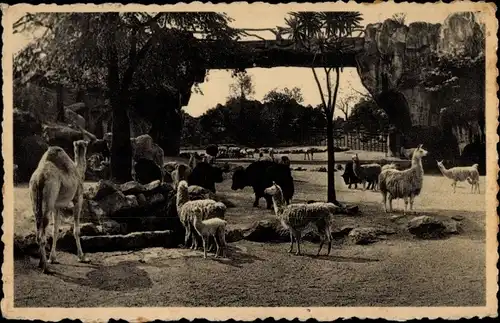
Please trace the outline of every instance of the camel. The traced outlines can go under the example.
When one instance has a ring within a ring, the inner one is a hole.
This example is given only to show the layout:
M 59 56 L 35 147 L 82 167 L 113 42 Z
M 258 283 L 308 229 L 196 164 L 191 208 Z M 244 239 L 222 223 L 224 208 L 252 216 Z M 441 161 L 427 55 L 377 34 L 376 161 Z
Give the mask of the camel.
M 75 163 L 62 148 L 57 146 L 50 146 L 42 157 L 37 168 L 32 175 L 29 184 L 31 199 L 36 222 L 36 237 L 40 252 L 40 260 L 39 265 L 43 273 L 49 274 L 53 272 L 48 267 L 45 248 L 47 243 L 46 230 L 49 223 L 49 217 L 52 212 L 54 221 L 53 228 L 53 239 L 49 259 L 49 263 L 55 264 L 58 263 L 56 257 L 56 247 L 59 230 L 60 215 L 61 209 L 73 204 L 74 227 L 73 230 L 77 248 L 77 254 L 80 262 L 86 263 L 90 262 L 83 253 L 80 241 L 80 214 L 82 209 L 83 199 L 83 183 L 85 175 L 86 165 L 86 155 L 88 142 L 83 140 L 73 142 L 75 157 Z

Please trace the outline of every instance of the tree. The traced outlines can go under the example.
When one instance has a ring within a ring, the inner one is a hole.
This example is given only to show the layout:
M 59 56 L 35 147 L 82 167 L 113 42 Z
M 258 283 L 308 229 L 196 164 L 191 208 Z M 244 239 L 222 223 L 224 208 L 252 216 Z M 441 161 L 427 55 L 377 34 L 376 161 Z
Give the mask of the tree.
M 172 83 L 172 75 L 150 67 L 153 62 L 144 59 L 148 55 L 152 58 L 159 57 L 151 54 L 170 44 L 173 36 L 180 32 L 203 34 L 206 39 L 227 42 L 238 34 L 227 25 L 230 20 L 225 14 L 208 12 L 162 12 L 158 13 L 132 12 L 124 13 L 110 12 L 108 13 L 47 13 L 27 14 L 14 23 L 14 32 L 32 32 L 40 27 L 45 29 L 44 34 L 15 57 L 15 69 L 17 84 L 21 85 L 29 81 L 37 80 L 70 87 L 77 86 L 97 87 L 106 89 L 113 115 L 111 163 L 111 174 L 114 179 L 121 182 L 131 179 L 131 164 L 132 151 L 130 141 L 130 122 L 128 114 L 130 103 L 131 89 L 138 71 L 143 71 L 141 79 L 153 80 L 156 89 Z M 184 71 L 180 66 L 169 66 Z
M 345 96 L 341 98 L 340 98 L 338 106 L 339 110 L 344 113 L 344 120 L 346 120 L 347 121 L 351 110 L 351 106 L 352 106 L 356 97 L 352 95 L 348 95 L 350 96 Z
M 360 12 L 291 12 L 289 17 L 285 19 L 288 26 L 288 33 L 291 39 L 295 41 L 298 46 L 308 51 L 315 53 L 311 67 L 319 92 L 325 117 L 327 121 L 328 177 L 328 201 L 333 203 L 338 204 L 336 196 L 334 178 L 334 168 L 335 160 L 333 142 L 333 136 L 334 124 L 333 117 L 339 91 L 341 67 L 328 67 L 328 62 L 323 62 L 323 70 L 326 80 L 326 95 L 322 88 L 314 63 L 318 54 L 322 54 L 331 51 L 336 51 L 341 53 L 345 50 L 344 39 L 360 29 L 362 18 Z M 335 77 L 335 82 L 332 81 L 332 73 Z
M 241 71 L 243 72 L 239 72 L 232 74 L 236 81 L 230 85 L 230 94 L 228 100 L 232 98 L 245 99 L 252 96 L 255 92 L 252 77 L 245 71 Z

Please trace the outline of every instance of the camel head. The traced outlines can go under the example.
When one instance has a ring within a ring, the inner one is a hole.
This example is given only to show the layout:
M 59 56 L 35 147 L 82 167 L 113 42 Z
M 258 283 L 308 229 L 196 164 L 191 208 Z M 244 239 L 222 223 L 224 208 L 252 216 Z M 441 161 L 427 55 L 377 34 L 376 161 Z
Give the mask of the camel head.
M 80 157 L 85 157 L 86 155 L 88 144 L 90 142 L 83 140 L 78 140 L 73 142 L 75 158 Z

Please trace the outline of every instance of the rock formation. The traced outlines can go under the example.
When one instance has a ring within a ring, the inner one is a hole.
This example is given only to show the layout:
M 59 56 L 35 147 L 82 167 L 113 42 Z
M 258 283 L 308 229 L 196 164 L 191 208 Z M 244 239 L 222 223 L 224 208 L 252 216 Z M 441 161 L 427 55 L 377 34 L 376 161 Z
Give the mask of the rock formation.
M 465 102 L 472 92 L 478 99 L 475 107 L 470 107 L 465 104 L 460 108 L 464 110 L 472 108 L 484 112 L 484 65 L 478 64 L 472 69 L 468 65 L 466 74 L 463 70 L 464 66 L 450 67 L 452 72 L 447 81 L 454 82 L 451 86 L 444 88 L 433 87 L 426 78 L 444 60 L 456 59 L 459 63 L 468 60 L 480 59 L 484 54 L 484 32 L 475 15 L 469 12 L 451 13 L 441 25 L 422 22 L 415 22 L 408 25 L 389 19 L 381 23 L 370 24 L 366 26 L 364 52 L 357 54 L 358 70 L 362 83 L 388 115 L 391 123 L 395 125 L 400 133 L 406 135 L 418 129 L 435 128 L 443 128 L 442 120 L 443 107 L 452 106 L 457 96 Z M 455 145 L 460 145 L 460 150 L 480 132 L 481 119 L 485 116 L 477 113 L 474 120 L 466 125 L 451 124 L 441 132 L 449 132 L 455 139 Z M 397 156 L 400 145 L 414 145 L 396 134 L 391 137 L 393 145 L 390 150 Z M 410 136 L 421 143 L 437 138 L 427 139 L 417 133 Z M 439 87 L 441 82 L 435 81 Z

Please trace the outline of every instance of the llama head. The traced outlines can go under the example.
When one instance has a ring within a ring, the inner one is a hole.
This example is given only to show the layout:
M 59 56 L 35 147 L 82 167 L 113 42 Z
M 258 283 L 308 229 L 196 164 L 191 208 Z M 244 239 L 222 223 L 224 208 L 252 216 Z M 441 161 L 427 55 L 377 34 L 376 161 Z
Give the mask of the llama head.
M 269 187 L 264 190 L 264 194 L 265 194 L 273 196 L 275 195 L 279 192 L 280 188 L 274 181 L 273 182 L 272 186 Z
M 443 163 L 444 161 L 445 160 L 438 161 L 436 160 L 438 167 L 444 167 Z
M 179 191 L 182 190 L 186 190 L 188 189 L 188 185 L 187 181 L 183 180 L 181 180 L 178 184 L 177 190 Z
M 415 150 L 413 154 L 414 159 L 415 158 L 419 158 L 419 159 L 428 155 L 428 151 L 422 148 L 422 144 L 420 144 Z

